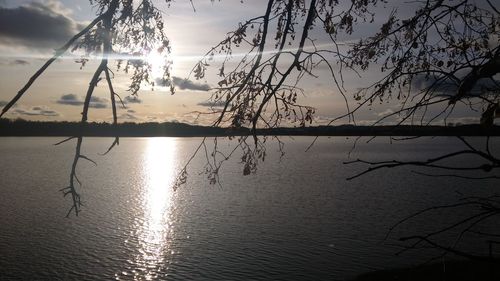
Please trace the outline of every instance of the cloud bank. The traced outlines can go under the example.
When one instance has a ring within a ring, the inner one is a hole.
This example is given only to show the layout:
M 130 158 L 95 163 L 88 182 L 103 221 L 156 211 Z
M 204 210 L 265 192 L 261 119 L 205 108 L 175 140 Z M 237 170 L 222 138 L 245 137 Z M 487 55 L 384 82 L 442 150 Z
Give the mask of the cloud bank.
M 30 116 L 41 116 L 52 117 L 61 115 L 59 113 L 44 106 L 34 106 L 33 108 L 27 109 L 16 108 L 13 112 L 14 114 Z

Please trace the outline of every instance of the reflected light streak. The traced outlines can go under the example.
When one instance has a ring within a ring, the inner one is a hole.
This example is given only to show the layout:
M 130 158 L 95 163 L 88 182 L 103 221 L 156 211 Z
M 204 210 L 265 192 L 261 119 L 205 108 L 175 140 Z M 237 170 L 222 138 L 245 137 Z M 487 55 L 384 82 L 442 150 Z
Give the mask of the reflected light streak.
M 175 175 L 176 140 L 171 138 L 152 138 L 148 140 L 148 145 L 144 160 L 144 168 L 145 182 L 144 182 L 142 203 L 143 211 L 143 218 L 137 221 L 135 226 L 138 243 L 139 253 L 134 262 L 134 270 L 127 274 L 134 276 L 134 280 L 152 280 L 158 278 L 158 271 L 166 265 L 166 258 L 171 254 L 169 248 L 169 238 L 172 226 L 171 217 L 173 206 L 173 191 L 172 186 Z

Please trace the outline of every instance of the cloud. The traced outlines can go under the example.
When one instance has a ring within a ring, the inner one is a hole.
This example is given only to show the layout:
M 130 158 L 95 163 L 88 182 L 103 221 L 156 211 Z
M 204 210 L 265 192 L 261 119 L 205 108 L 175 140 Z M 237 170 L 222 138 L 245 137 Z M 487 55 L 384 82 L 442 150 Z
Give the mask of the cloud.
M 73 94 L 66 94 L 61 96 L 59 100 L 56 101 L 56 103 L 64 105 L 78 106 L 82 106 L 84 104 L 84 100 L 79 98 L 77 95 Z M 108 100 L 100 97 L 92 96 L 90 100 L 89 108 L 93 108 L 100 109 L 108 107 L 107 106 Z
M 8 64 L 11 65 L 27 65 L 31 64 L 27 61 L 22 59 L 17 59 L 12 61 Z
M 26 109 L 16 108 L 13 112 L 14 114 L 30 116 L 45 116 L 50 117 L 57 116 L 61 115 L 59 113 L 44 106 L 35 106 L 30 109 Z
M 334 118 L 334 116 L 326 115 L 316 115 L 312 118 L 314 118 L 314 123 L 321 125 L 324 125 L 330 123 Z
M 125 104 L 129 103 L 133 103 L 138 104 L 142 103 L 142 100 L 135 96 L 128 96 L 124 98 L 124 102 Z
M 378 115 L 376 116 L 383 117 L 394 113 L 394 110 L 393 110 L 389 108 L 381 112 L 375 114 Z
M 458 117 L 454 118 L 447 118 L 447 122 L 450 126 L 452 124 L 456 125 L 471 124 L 478 124 L 480 121 L 479 117 Z
M 131 114 L 136 113 L 136 111 L 131 109 L 127 110 L 128 113 L 133 113 Z
M 52 0 L 45 2 L 34 2 L 13 8 L 0 7 L 0 44 L 9 45 L 23 45 L 28 47 L 43 48 L 54 48 L 66 41 L 76 34 L 81 27 L 79 23 L 70 18 L 68 10 L 64 9 L 61 3 L 57 1 Z
M 92 96 L 90 99 L 90 107 L 95 108 L 106 108 L 107 106 L 108 100 L 104 98 L 101 98 L 96 96 Z
M 129 113 L 125 113 L 121 115 L 120 114 L 119 119 L 134 120 L 138 120 L 138 118 L 133 114 Z
M 194 82 L 188 79 L 181 78 L 176 76 L 175 76 L 171 78 L 175 87 L 181 90 L 203 91 L 208 91 L 211 89 L 209 85 L 205 83 L 200 83 Z M 165 87 L 169 87 L 170 85 L 169 81 L 164 80 L 160 78 L 159 78 L 157 79 L 156 80 L 156 85 Z
M 226 103 L 225 101 L 205 101 L 197 103 L 197 105 L 207 107 L 224 107 Z

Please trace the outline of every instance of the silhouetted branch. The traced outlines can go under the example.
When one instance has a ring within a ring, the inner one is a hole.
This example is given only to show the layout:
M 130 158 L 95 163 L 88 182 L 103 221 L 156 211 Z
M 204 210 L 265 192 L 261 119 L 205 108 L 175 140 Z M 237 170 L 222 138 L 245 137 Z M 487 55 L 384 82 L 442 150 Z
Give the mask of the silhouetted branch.
M 496 13 L 500 15 L 500 11 L 492 4 L 490 0 L 486 0 L 489 5 Z
M 478 235 L 482 238 L 493 237 L 497 234 L 485 233 L 475 229 L 476 227 L 480 227 L 480 224 L 493 217 L 500 215 L 500 203 L 498 195 L 486 197 L 480 197 L 474 196 L 461 198 L 457 203 L 439 206 L 433 206 L 414 213 L 402 219 L 392 226 L 387 233 L 384 240 L 388 239 L 391 232 L 405 223 L 425 214 L 432 215 L 432 212 L 448 210 L 465 215 L 451 224 L 445 226 L 441 226 L 436 230 L 428 232 L 423 235 L 413 235 L 400 238 L 401 242 L 412 242 L 408 245 L 400 245 L 403 249 L 397 253 L 400 254 L 415 249 L 421 248 L 423 244 L 435 249 L 442 250 L 442 255 L 450 253 L 471 259 L 483 261 L 492 259 L 491 253 L 485 256 L 472 254 L 458 249 L 459 243 L 468 233 Z M 441 243 L 435 241 L 439 235 L 452 232 L 456 235 L 455 241 L 450 241 L 450 245 L 446 246 Z
M 434 158 L 428 159 L 424 161 L 401 161 L 397 160 L 379 161 L 368 161 L 359 159 L 351 161 L 344 162 L 344 164 L 349 164 L 360 163 L 369 165 L 368 169 L 346 179 L 351 180 L 368 173 L 384 168 L 392 168 L 404 166 L 416 166 L 458 171 L 474 171 L 474 170 L 486 172 L 490 172 L 495 171 L 500 168 L 500 159 L 492 155 L 488 150 L 489 144 L 489 140 L 486 144 L 484 151 L 474 147 L 462 137 L 458 136 L 457 138 L 463 142 L 467 149 L 444 154 Z M 484 160 L 483 164 L 477 165 L 478 164 L 462 165 L 456 165 L 452 166 L 448 164 L 437 164 L 440 162 L 447 160 L 451 160 L 459 156 L 464 156 L 466 155 L 471 155 L 476 156 L 480 159 Z M 466 178 L 468 176 L 458 175 L 458 177 Z M 496 176 L 492 176 L 488 178 L 499 178 Z M 475 177 L 471 177 L 472 180 Z
M 87 157 L 88 156 L 81 155 L 78 157 L 86 160 L 87 160 L 91 162 L 96 166 L 97 166 L 97 163 L 93 160 Z
M 112 105 L 113 123 L 115 129 L 116 131 L 117 125 L 117 119 L 118 121 L 117 113 L 115 97 L 116 96 L 120 97 L 115 93 L 109 72 L 111 71 L 107 67 L 104 71 L 110 94 L 111 104 Z M 119 145 L 119 138 L 117 135 L 111 145 L 106 152 L 101 155 L 105 155 L 108 153 L 113 149 L 115 145 Z M 108 48 L 111 49 L 111 47 L 109 44 Z M 121 97 L 120 100 L 121 102 Z
M 73 136 L 71 137 L 69 137 L 61 141 L 54 144 L 54 146 L 56 146 L 71 140 L 77 138 Z
M 400 241 L 407 241 L 414 240 L 423 241 L 434 247 L 438 249 L 444 250 L 445 252 L 449 252 L 459 256 L 467 258 L 472 260 L 489 261 L 493 261 L 494 259 L 490 257 L 486 256 L 483 256 L 475 255 L 462 251 L 457 250 L 451 247 L 447 247 L 432 241 L 426 237 L 422 236 L 415 235 L 415 236 L 404 237 L 400 238 Z
M 500 177 L 498 176 L 486 176 L 480 177 L 464 176 L 452 174 L 429 174 L 416 171 L 412 171 L 413 173 L 424 176 L 433 177 L 446 177 L 463 179 L 472 180 L 481 180 L 496 179 L 500 179 Z
M 81 184 L 76 174 L 76 169 L 78 161 L 81 155 L 81 146 L 83 139 L 81 136 L 77 138 L 77 142 L 75 150 L 75 154 L 74 156 L 70 174 L 69 182 L 69 186 L 62 190 L 64 196 L 71 195 L 72 205 L 66 216 L 68 217 L 73 210 L 77 217 L 80 210 L 81 205 L 80 195 L 75 187 L 74 180 L 76 180 L 81 186 Z

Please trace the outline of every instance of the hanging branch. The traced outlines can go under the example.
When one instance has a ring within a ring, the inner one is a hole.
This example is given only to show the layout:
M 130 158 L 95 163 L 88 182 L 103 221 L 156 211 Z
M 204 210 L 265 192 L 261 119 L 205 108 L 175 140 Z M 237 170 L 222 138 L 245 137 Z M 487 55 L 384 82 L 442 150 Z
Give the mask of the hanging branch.
M 251 128 L 254 146 L 245 148 L 242 164 L 244 175 L 255 172 L 257 168 L 256 163 L 262 161 L 266 153 L 264 142 L 257 135 L 258 128 L 276 128 L 283 125 L 295 125 L 303 127 L 314 122 L 315 107 L 300 104 L 299 100 L 305 93 L 299 84 L 305 76 L 316 77 L 315 70 L 321 66 L 326 66 L 338 92 L 345 97 L 342 72 L 343 68 L 350 68 L 337 42 L 337 35 L 344 33 L 351 33 L 356 22 L 368 22 L 372 14 L 368 9 L 378 1 L 352 1 L 348 10 L 340 9 L 337 1 L 314 0 L 310 1 L 280 0 L 269 0 L 262 16 L 256 17 L 240 23 L 234 31 L 227 33 L 226 37 L 206 54 L 193 68 L 191 72 L 195 79 L 204 79 L 207 71 L 215 57 L 220 58 L 222 62 L 215 62 L 220 78 L 209 101 L 215 104 L 221 104 L 222 108 L 210 108 L 209 114 L 215 115 L 213 126 L 225 126 L 237 130 L 243 127 Z M 329 37 L 333 48 L 316 46 L 310 30 L 318 29 Z M 243 51 L 234 62 L 233 52 L 237 49 Z M 333 64 L 335 60 L 339 61 L 341 71 L 335 71 Z M 347 117 L 353 114 L 347 102 Z M 283 143 L 277 138 L 282 153 Z M 210 154 L 219 154 L 217 148 Z
M 127 59 L 118 59 L 117 68 L 127 73 L 132 72 L 129 90 L 132 95 L 137 95 L 143 84 L 154 85 L 154 81 L 150 80 L 151 66 L 142 60 L 142 56 L 147 56 L 150 52 L 155 51 L 165 56 L 165 65 L 162 79 L 170 82 L 170 66 L 166 58 L 170 51 L 170 43 L 163 30 L 164 25 L 160 11 L 156 9 L 151 0 L 143 0 L 136 5 L 132 0 L 90 0 L 96 9 L 98 14 L 94 20 L 71 39 L 62 47 L 31 77 L 27 83 L 9 102 L 2 110 L 0 118 L 20 99 L 47 68 L 57 59 L 69 51 L 83 51 L 82 60 L 76 61 L 84 67 L 89 58 L 94 55 L 100 58 L 100 62 L 91 79 L 85 96 L 80 123 L 80 133 L 57 143 L 58 145 L 73 139 L 77 140 L 76 147 L 70 174 L 69 185 L 61 190 L 65 196 L 71 195 L 72 201 L 72 206 L 68 213 L 69 216 L 73 211 L 77 216 L 82 204 L 75 183 L 82 184 L 77 176 L 77 165 L 80 158 L 96 164 L 95 161 L 82 154 L 81 150 L 85 128 L 89 117 L 88 113 L 91 99 L 103 73 L 109 89 L 110 94 L 114 129 L 118 121 L 115 97 L 118 97 L 124 107 L 123 101 L 114 90 L 108 60 L 113 53 L 117 52 Z M 114 146 L 119 144 L 119 139 L 117 135 L 105 154 L 108 153 Z M 137 54 L 142 54 L 141 59 L 137 59 Z M 113 46 L 119 50 L 114 50 Z
M 111 32 L 112 18 L 119 4 L 118 0 L 113 0 L 110 4 L 108 11 L 103 14 L 102 21 L 104 28 L 103 33 L 103 50 L 101 62 L 94 73 L 89 85 L 84 103 L 80 126 L 82 131 L 88 119 L 88 111 L 90 104 L 90 100 L 94 91 L 100 79 L 100 76 L 103 71 L 107 70 L 108 64 L 108 55 L 112 52 L 111 43 Z M 80 158 L 86 159 L 97 165 L 94 161 L 81 154 L 81 147 L 83 140 L 83 136 L 80 134 L 77 138 L 77 143 L 73 162 L 70 175 L 70 185 L 63 190 L 64 196 L 71 194 L 73 202 L 72 206 L 68 212 L 67 216 L 69 216 L 72 211 L 78 216 L 81 206 L 80 195 L 75 187 L 74 180 L 75 179 L 80 183 L 76 175 L 76 170 L 78 162 Z M 109 75 L 106 77 L 109 84 L 111 95 L 114 94 L 111 82 Z M 113 104 L 113 116 L 116 117 L 116 109 Z

